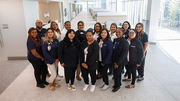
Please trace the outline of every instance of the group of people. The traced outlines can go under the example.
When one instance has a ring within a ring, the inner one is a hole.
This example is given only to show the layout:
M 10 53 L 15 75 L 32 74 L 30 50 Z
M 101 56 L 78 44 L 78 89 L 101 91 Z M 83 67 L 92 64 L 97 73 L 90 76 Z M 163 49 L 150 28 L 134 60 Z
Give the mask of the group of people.
M 110 27 L 110 32 L 107 28 L 102 28 L 101 23 L 97 22 L 94 26 L 94 29 L 90 28 L 86 31 L 84 31 L 84 22 L 80 20 L 77 24 L 78 30 L 74 31 L 71 27 L 71 22 L 67 20 L 64 24 L 64 28 L 61 32 L 58 25 L 55 21 L 51 21 L 50 28 L 46 29 L 42 28 L 42 21 L 37 19 L 36 24 L 36 28 L 30 28 L 28 32 L 29 35 L 27 40 L 28 60 L 32 65 L 34 69 L 34 73 L 37 85 L 37 87 L 44 88 L 47 84 L 49 89 L 53 91 L 57 88 L 62 87 L 56 82 L 56 78 L 59 76 L 58 69 L 58 63 L 60 63 L 61 68 L 64 68 L 65 80 L 67 89 L 74 91 L 76 90 L 76 86 L 74 84 L 75 77 L 81 82 L 81 75 L 85 84 L 83 88 L 83 92 L 87 90 L 89 86 L 89 75 L 90 73 L 91 82 L 90 91 L 94 92 L 95 88 L 96 80 L 102 78 L 103 82 L 99 87 L 103 91 L 107 90 L 110 87 L 108 75 L 113 75 L 114 84 L 112 92 L 115 92 L 119 90 L 121 85 L 121 81 L 130 81 L 132 82 L 128 85 L 124 87 L 129 88 L 134 88 L 136 80 L 140 81 L 144 80 L 144 69 L 145 59 L 147 51 L 148 41 L 148 35 L 144 32 L 144 28 L 142 23 L 136 24 L 135 29 L 131 29 L 130 23 L 126 20 L 123 24 L 121 29 L 117 27 L 116 23 L 112 23 Z M 46 80 L 46 75 L 50 74 L 48 83 Z M 124 79 L 121 79 L 121 75 L 125 72 Z

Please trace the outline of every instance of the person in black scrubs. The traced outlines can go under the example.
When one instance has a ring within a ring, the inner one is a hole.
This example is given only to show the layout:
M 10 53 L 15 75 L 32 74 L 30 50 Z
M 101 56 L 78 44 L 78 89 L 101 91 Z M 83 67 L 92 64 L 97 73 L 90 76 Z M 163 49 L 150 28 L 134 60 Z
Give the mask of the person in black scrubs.
M 143 46 L 144 52 L 143 60 L 141 64 L 138 68 L 138 80 L 136 81 L 140 81 L 144 80 L 144 68 L 146 55 L 147 51 L 148 43 L 148 36 L 144 31 L 144 27 L 142 23 L 137 23 L 135 28 L 137 32 L 136 38 L 139 39 Z
M 72 90 L 73 91 L 77 90 L 76 89 L 75 85 L 74 87 L 75 71 L 76 71 L 79 59 L 79 47 L 80 43 L 76 35 L 75 36 L 75 31 L 73 29 L 69 29 L 67 32 L 65 37 L 63 41 L 61 41 L 58 47 L 58 56 L 62 67 L 64 67 L 65 75 L 66 82 L 67 88 Z M 68 82 L 71 81 L 71 84 Z
M 129 36 L 128 33 L 129 35 L 129 30 L 131 27 L 130 23 L 128 21 L 124 21 L 122 27 L 124 30 L 123 38 L 124 36 L 127 40 Z
M 124 31 L 123 37 L 126 39 L 128 39 L 129 35 L 129 30 L 131 27 L 130 23 L 128 21 L 124 21 L 122 27 Z M 125 65 L 125 66 L 126 71 L 124 76 L 125 80 L 124 78 L 125 81 L 128 75 L 127 70 L 127 65 Z M 124 72 L 124 68 L 122 72 L 123 74 Z
M 88 29 L 86 33 L 86 39 L 88 40 L 84 40 L 81 44 L 80 49 L 80 57 L 81 69 L 83 77 L 85 84 L 83 88 L 83 91 L 86 91 L 89 86 L 89 79 L 88 74 L 90 74 L 91 80 L 91 84 L 92 84 L 89 91 L 94 92 L 95 88 L 96 78 L 96 71 L 98 67 L 98 52 L 99 48 L 98 44 L 93 38 L 93 33 L 92 29 Z
M 110 68 L 111 65 L 112 67 L 112 58 L 113 48 L 113 44 L 110 37 L 108 30 L 105 28 L 103 28 L 100 32 L 99 39 L 98 37 L 99 49 L 99 68 L 101 75 L 102 73 L 103 82 L 100 86 L 101 90 L 103 90 L 103 91 L 108 89 L 109 87 L 109 82 L 108 75 L 107 71 L 109 67 Z
M 133 88 L 135 87 L 136 73 L 137 68 L 140 66 L 143 59 L 143 47 L 140 41 L 136 38 L 135 38 L 137 33 L 136 32 L 134 29 L 130 29 L 129 32 L 129 36 L 128 41 L 130 45 L 129 44 L 129 49 L 127 57 L 128 65 L 127 71 L 128 73 L 128 79 L 130 79 L 131 78 L 131 74 L 132 74 L 132 79 L 131 84 L 130 84 L 124 87 L 129 88 Z
M 58 43 L 59 43 L 57 39 L 57 37 L 54 31 L 52 30 L 54 29 L 48 28 L 46 33 L 45 35 L 45 39 L 42 45 L 42 50 L 45 58 L 45 62 L 47 65 L 51 73 L 51 76 L 49 78 L 49 84 L 48 86 L 51 91 L 53 91 L 56 89 L 52 86 L 59 87 L 57 88 L 62 87 L 58 84 L 57 84 L 55 79 L 57 75 L 58 61 L 59 63 L 58 54 Z
M 86 32 L 84 30 L 84 22 L 83 21 L 79 21 L 77 25 L 78 27 L 78 31 L 77 29 L 76 34 L 81 44 L 86 38 Z M 76 77 L 76 79 L 80 81 L 81 81 L 80 72 L 81 72 L 80 63 L 80 61 L 77 68 Z
M 41 39 L 37 36 L 37 32 L 35 28 L 34 29 L 33 27 L 29 29 L 28 33 L 29 35 L 27 41 L 28 56 L 27 56 L 29 61 L 32 65 L 34 69 L 34 73 L 37 85 L 35 86 L 42 88 L 46 87 L 44 85 L 44 84 L 47 85 L 50 83 L 46 82 L 46 72 L 44 66 L 45 68 L 44 58 L 42 54 Z M 42 78 L 39 77 L 42 75 Z
M 99 36 L 100 30 L 101 32 L 102 27 L 101 23 L 97 22 L 96 24 L 95 22 L 94 29 L 93 38 L 96 42 Z M 98 68 L 98 71 L 97 69 L 98 73 L 96 77 L 98 78 L 96 79 L 99 79 L 103 76 L 100 74 L 100 70 Z
M 123 29 L 119 28 L 117 28 L 116 33 L 117 38 L 113 40 L 115 41 L 113 42 L 114 46 L 113 49 L 114 49 L 113 53 L 113 57 L 114 73 L 113 72 L 114 80 L 114 84 L 112 92 L 115 92 L 119 90 L 121 85 L 121 75 L 122 69 L 123 69 L 126 64 L 127 66 L 127 54 L 129 49 L 129 45 L 127 40 L 123 37 Z

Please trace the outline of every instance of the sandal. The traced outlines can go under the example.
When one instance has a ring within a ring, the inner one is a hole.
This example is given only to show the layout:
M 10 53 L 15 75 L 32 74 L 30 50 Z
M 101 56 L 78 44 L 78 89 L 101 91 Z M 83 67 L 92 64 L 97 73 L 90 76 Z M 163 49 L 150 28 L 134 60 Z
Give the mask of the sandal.
M 58 88 L 60 88 L 62 86 L 58 84 L 53 85 Z
M 134 85 L 128 85 L 124 87 L 128 88 L 134 88 L 136 86 Z
M 51 88 L 48 84 L 48 86 L 51 91 L 55 91 L 55 89 L 52 85 Z
M 124 79 L 121 81 L 131 81 L 131 79 Z

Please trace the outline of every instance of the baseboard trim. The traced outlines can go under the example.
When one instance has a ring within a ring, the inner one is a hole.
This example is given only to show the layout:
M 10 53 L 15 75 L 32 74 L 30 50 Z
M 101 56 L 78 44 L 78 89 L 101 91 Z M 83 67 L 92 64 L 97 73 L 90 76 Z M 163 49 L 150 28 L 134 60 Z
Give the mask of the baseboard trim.
M 16 56 L 12 57 L 7 57 L 8 60 L 27 60 L 27 57 L 25 56 Z

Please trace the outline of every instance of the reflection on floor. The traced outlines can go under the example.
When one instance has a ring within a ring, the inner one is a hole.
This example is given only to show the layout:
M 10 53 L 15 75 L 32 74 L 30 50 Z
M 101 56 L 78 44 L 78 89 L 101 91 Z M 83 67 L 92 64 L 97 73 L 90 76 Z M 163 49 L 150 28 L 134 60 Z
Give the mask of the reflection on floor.
M 128 89 L 124 87 L 126 85 L 130 83 L 128 82 L 123 82 L 121 88 L 118 92 L 114 93 L 111 92 L 113 84 L 112 77 L 113 76 L 109 77 L 111 87 L 107 90 L 105 91 L 101 91 L 98 86 L 98 85 L 102 83 L 102 80 L 97 80 L 96 84 L 96 88 L 94 93 L 90 93 L 89 89 L 85 92 L 81 91 L 84 84 L 84 82 L 75 80 L 75 84 L 77 88 L 77 90 L 73 92 L 73 91 L 67 89 L 65 85 L 65 81 L 63 80 L 59 82 L 58 83 L 62 85 L 62 87 L 58 89 L 58 88 L 54 91 L 55 92 L 51 91 L 47 87 L 43 89 L 37 88 L 35 85 L 35 80 L 33 74 L 33 69 L 31 65 L 28 65 L 27 67 L 16 79 L 0 96 L 0 101 L 176 101 L 180 100 L 180 79 L 179 81 L 180 75 L 180 65 L 171 59 L 155 44 L 150 44 L 148 48 L 148 53 L 146 58 L 145 75 L 145 80 L 139 83 L 136 83 L 136 87 L 132 89 Z M 81 15 L 91 16 L 86 12 L 82 12 L 78 15 L 83 16 Z M 79 21 L 77 20 L 80 20 L 75 18 L 74 20 Z M 61 69 L 61 73 L 63 72 Z

